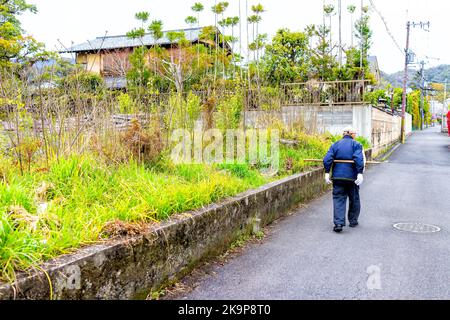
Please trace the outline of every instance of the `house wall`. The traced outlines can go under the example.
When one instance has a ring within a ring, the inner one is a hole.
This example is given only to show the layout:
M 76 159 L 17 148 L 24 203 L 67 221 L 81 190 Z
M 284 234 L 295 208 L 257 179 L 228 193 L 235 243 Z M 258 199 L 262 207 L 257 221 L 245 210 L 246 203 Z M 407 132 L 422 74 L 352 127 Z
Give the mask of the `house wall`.
M 102 54 L 94 54 L 78 53 L 76 59 L 76 63 L 79 64 L 85 65 L 87 71 L 94 72 L 92 73 L 100 74 L 102 69 L 102 58 L 103 60 Z
M 126 48 L 122 49 L 118 49 L 109 51 L 103 51 L 99 54 L 93 53 L 77 53 L 76 63 L 79 64 L 85 65 L 87 70 L 103 76 L 124 76 L 131 66 L 129 62 L 129 57 L 133 52 L 133 48 Z M 180 53 L 178 48 L 167 48 L 168 53 L 173 55 L 174 57 L 178 57 Z M 150 59 L 148 56 L 146 59 L 148 65 Z

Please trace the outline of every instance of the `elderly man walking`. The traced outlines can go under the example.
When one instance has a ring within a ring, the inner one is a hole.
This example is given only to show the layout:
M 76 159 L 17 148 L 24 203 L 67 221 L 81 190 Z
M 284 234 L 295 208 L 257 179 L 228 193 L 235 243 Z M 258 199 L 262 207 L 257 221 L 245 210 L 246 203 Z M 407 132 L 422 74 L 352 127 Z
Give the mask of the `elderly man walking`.
M 346 211 L 347 197 L 349 200 L 349 207 L 348 214 L 349 226 L 353 228 L 357 226 L 361 208 L 359 192 L 359 187 L 363 182 L 363 175 L 365 168 L 365 157 L 363 148 L 361 144 L 355 140 L 357 132 L 353 128 L 349 127 L 343 131 L 343 139 L 333 144 L 330 148 L 323 161 L 326 173 L 325 180 L 327 184 L 333 184 L 334 225 L 334 232 L 340 233 L 346 225 Z M 335 161 L 341 160 L 354 161 L 351 163 L 340 163 Z M 330 171 L 332 173 L 330 180 Z

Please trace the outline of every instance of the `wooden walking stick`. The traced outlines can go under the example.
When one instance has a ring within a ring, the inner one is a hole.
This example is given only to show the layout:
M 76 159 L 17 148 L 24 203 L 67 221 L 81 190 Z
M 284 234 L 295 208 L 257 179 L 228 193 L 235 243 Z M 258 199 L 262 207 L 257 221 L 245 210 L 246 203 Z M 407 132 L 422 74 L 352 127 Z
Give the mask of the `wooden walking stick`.
M 334 163 L 346 163 L 353 164 L 356 163 L 352 160 L 334 160 Z M 302 161 L 307 162 L 315 162 L 320 163 L 324 161 L 321 159 L 305 159 Z M 371 161 L 367 161 L 364 163 L 369 164 L 380 164 L 383 162 Z

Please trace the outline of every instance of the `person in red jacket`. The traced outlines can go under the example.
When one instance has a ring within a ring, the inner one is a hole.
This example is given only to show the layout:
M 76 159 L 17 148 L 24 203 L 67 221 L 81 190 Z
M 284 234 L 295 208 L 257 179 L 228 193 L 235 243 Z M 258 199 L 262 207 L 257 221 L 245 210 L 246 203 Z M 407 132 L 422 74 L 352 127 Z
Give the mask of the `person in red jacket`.
M 447 114 L 447 127 L 449 138 L 450 136 L 450 109 Z

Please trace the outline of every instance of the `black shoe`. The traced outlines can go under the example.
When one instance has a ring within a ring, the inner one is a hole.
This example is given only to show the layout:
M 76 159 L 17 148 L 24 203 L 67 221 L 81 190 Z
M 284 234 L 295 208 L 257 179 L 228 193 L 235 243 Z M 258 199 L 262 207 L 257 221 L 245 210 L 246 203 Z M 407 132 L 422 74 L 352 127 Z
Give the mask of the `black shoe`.
M 343 231 L 343 226 L 341 225 L 336 225 L 333 230 L 334 232 L 339 233 Z
M 358 226 L 360 224 L 357 222 L 355 223 L 350 223 L 349 227 L 354 228 Z

